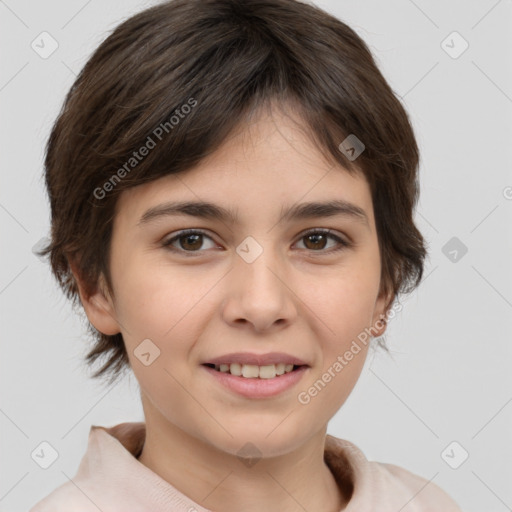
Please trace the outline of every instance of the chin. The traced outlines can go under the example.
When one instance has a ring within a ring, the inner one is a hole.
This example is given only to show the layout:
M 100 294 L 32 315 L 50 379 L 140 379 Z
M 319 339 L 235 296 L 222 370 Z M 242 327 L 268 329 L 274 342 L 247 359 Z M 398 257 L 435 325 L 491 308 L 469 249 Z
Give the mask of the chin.
M 300 447 L 312 434 L 313 430 L 305 432 L 303 423 L 299 432 L 296 427 L 297 419 L 288 418 L 283 421 L 285 414 L 277 421 L 257 422 L 253 420 L 242 425 L 234 426 L 224 425 L 226 429 L 232 436 L 226 435 L 214 442 L 210 441 L 217 449 L 238 457 L 274 457 L 286 454 Z

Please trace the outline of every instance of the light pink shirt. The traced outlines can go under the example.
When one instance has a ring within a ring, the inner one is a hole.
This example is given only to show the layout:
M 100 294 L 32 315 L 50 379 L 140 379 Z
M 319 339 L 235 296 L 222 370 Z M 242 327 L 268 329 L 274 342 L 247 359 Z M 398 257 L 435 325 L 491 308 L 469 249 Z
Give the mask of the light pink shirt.
M 145 422 L 129 422 L 110 427 L 92 426 L 90 430 L 87 450 L 73 479 L 63 484 L 31 508 L 30 512 L 212 512 L 195 502 L 137 460 L 145 440 Z M 353 494 L 344 512 L 462 512 L 455 502 L 437 485 L 400 467 L 391 464 L 368 461 L 362 452 L 352 443 L 326 434 L 324 459 L 338 482 L 351 480 L 353 484 Z

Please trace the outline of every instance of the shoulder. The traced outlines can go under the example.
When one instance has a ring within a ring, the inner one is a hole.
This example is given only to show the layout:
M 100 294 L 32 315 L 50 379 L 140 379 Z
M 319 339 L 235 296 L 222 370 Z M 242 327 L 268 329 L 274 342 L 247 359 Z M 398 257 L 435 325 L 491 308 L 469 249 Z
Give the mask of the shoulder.
M 436 510 L 440 512 L 461 512 L 461 510 L 453 499 L 440 487 L 432 481 L 418 475 L 402 467 L 389 463 L 373 462 L 379 469 L 385 477 L 388 482 L 392 482 L 394 486 L 403 489 L 404 495 L 410 495 L 412 504 L 413 503 L 417 506 L 411 510 L 425 511 Z
M 124 495 L 120 482 L 110 475 L 119 477 L 126 476 L 134 476 L 129 472 L 130 464 L 135 460 L 132 451 L 136 452 L 140 448 L 144 432 L 140 429 L 141 423 L 124 423 L 110 428 L 92 425 L 89 432 L 87 448 L 83 456 L 75 476 L 62 484 L 34 505 L 28 512 L 92 512 L 97 512 L 106 503 L 110 503 L 112 496 L 119 501 L 120 496 Z M 104 485 L 108 478 L 111 485 Z
M 71 482 L 66 482 L 35 504 L 28 512 L 69 512 L 71 506 L 74 512 L 98 512 L 98 507 L 82 492 Z
M 346 512 L 367 509 L 373 509 L 378 503 L 380 512 L 396 511 L 407 512 L 430 512 L 434 510 L 438 512 L 461 512 L 455 501 L 442 489 L 433 482 L 394 464 L 373 461 L 369 461 L 361 450 L 354 444 L 346 440 L 327 435 L 325 447 L 325 460 L 339 483 L 350 481 L 352 485 L 352 496 Z

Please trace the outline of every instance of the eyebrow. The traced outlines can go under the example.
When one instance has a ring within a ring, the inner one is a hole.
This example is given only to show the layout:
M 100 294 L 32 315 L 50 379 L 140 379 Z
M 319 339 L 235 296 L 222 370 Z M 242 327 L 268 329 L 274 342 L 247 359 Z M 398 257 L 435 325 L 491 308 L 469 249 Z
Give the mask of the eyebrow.
M 141 217 L 137 225 L 141 226 L 161 217 L 185 215 L 199 218 L 217 220 L 225 223 L 234 224 L 238 222 L 238 217 L 236 211 L 209 202 L 199 201 L 184 201 L 180 202 L 168 202 L 157 205 L 147 210 Z M 286 221 L 310 219 L 337 216 L 344 216 L 365 224 L 369 229 L 369 221 L 366 212 L 358 206 L 345 200 L 338 200 L 322 202 L 308 202 L 281 208 L 281 219 Z

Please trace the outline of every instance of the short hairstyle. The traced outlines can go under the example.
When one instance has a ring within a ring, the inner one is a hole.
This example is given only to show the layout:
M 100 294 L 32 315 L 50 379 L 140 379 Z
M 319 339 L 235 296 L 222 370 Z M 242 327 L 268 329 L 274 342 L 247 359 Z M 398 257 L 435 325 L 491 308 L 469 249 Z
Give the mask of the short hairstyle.
M 40 255 L 49 256 L 52 273 L 74 307 L 80 304 L 78 288 L 69 263 L 73 261 L 88 293 L 96 291 L 101 275 L 113 295 L 109 262 L 110 244 L 117 199 L 122 190 L 190 169 L 221 146 L 222 142 L 256 112 L 273 102 L 282 108 L 293 105 L 311 140 L 333 165 L 340 164 L 352 175 L 363 173 L 372 195 L 381 260 L 381 292 L 391 296 L 386 311 L 400 293 L 411 293 L 421 280 L 426 252 L 423 238 L 413 222 L 413 211 L 419 196 L 418 175 L 419 151 L 408 115 L 378 68 L 367 45 L 349 26 L 316 6 L 294 0 L 170 0 L 144 10 L 121 23 L 92 54 L 69 91 L 49 136 L 45 156 L 45 180 L 51 207 L 51 239 Z M 90 366 L 102 355 L 108 359 L 92 377 L 111 376 L 110 383 L 130 364 L 121 334 L 105 335 L 88 323 L 95 343 L 85 358 Z M 355 160 L 339 147 L 350 134 L 364 143 L 364 150 Z

